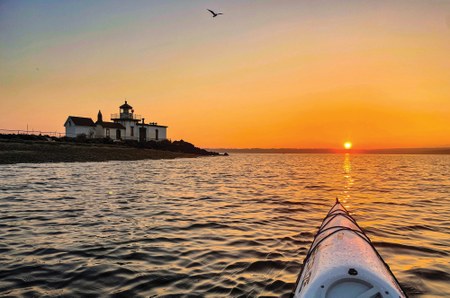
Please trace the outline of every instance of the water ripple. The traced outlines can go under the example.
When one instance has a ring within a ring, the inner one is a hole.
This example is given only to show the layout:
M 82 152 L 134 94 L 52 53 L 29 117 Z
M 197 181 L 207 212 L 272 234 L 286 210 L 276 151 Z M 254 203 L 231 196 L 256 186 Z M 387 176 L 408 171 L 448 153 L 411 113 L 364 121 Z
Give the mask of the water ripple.
M 289 297 L 305 256 L 320 223 L 337 195 L 341 199 L 367 233 L 411 297 L 432 296 L 450 296 L 450 221 L 447 216 L 450 212 L 450 156 L 384 155 L 259 155 L 237 154 L 224 158 L 214 158 L 120 162 L 23 165 L 2 166 L 0 190 L 0 297 L 84 297 L 88 296 L 141 297 Z

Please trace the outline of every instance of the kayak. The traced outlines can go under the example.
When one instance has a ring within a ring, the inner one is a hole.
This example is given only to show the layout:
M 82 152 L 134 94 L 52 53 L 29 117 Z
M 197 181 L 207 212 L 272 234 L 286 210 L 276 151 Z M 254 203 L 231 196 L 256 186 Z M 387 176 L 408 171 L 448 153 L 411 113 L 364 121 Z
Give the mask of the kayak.
M 305 259 L 292 296 L 296 298 L 351 298 L 355 297 L 362 298 L 380 298 L 391 297 L 400 298 L 406 296 L 389 267 L 384 261 L 367 236 L 337 198 L 335 204 L 324 219 L 317 233 Z

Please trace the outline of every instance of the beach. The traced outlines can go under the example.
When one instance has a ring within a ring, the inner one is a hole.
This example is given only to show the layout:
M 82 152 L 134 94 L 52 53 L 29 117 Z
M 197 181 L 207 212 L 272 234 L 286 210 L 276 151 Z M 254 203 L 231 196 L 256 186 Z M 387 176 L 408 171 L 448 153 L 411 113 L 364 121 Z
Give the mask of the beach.
M 84 144 L 42 141 L 6 140 L 0 140 L 0 164 L 35 163 L 66 162 L 97 162 L 114 160 L 129 161 L 133 160 L 156 159 L 193 158 L 200 155 L 185 153 L 139 148 L 135 148 L 124 146 L 117 144 Z

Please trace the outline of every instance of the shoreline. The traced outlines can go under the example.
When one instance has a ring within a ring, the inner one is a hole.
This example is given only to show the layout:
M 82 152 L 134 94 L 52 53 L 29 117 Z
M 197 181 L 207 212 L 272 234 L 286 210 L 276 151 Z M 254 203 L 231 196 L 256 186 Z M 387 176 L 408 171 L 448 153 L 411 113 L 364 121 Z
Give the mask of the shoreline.
M 143 148 L 136 148 L 118 145 L 100 144 L 87 144 L 60 142 L 56 142 L 17 140 L 0 140 L 0 164 L 37 163 L 83 162 L 125 161 L 130 161 L 151 159 L 153 160 L 183 158 L 194 158 L 202 156 L 197 154 L 167 151 Z

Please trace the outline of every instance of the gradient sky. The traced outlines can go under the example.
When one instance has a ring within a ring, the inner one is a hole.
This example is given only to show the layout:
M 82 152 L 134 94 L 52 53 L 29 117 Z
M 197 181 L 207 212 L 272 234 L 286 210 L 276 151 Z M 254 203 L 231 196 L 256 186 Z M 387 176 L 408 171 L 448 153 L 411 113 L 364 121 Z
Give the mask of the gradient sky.
M 64 132 L 63 124 L 68 115 L 93 117 L 101 109 L 105 118 L 116 112 L 125 99 L 148 121 L 154 121 L 169 126 L 168 135 L 171 139 L 184 139 L 202 147 L 316 148 L 321 147 L 340 147 L 345 140 L 351 140 L 356 148 L 450 146 L 450 1 L 382 1 L 241 0 L 205 1 L 188 0 L 130 1 L 28 1 L 14 0 L 0 2 L 0 129 L 30 129 Z M 212 19 L 206 8 L 224 12 L 223 16 Z

